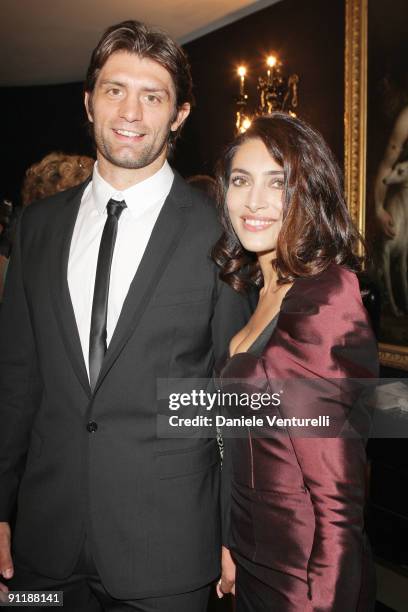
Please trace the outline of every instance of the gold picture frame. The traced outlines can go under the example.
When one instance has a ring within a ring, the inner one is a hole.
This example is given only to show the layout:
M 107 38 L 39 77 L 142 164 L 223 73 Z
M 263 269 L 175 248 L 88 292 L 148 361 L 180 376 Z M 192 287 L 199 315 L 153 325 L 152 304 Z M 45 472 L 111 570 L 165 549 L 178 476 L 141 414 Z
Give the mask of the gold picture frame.
M 367 140 L 367 80 L 368 36 L 368 0 L 345 0 L 345 133 L 345 186 L 347 199 L 352 217 L 362 235 L 365 236 L 366 216 L 366 162 Z M 401 369 L 408 370 L 408 347 L 389 344 L 379 343 L 380 362 L 385 366 Z

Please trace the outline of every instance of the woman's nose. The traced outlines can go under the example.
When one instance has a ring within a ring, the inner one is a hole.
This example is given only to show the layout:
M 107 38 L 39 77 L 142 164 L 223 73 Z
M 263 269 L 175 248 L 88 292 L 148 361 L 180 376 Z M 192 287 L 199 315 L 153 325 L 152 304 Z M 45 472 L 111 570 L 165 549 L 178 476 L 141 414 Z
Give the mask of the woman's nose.
M 265 197 L 264 190 L 260 187 L 254 186 L 251 190 L 248 195 L 248 199 L 246 205 L 251 212 L 255 212 L 260 209 L 268 208 L 268 203 Z

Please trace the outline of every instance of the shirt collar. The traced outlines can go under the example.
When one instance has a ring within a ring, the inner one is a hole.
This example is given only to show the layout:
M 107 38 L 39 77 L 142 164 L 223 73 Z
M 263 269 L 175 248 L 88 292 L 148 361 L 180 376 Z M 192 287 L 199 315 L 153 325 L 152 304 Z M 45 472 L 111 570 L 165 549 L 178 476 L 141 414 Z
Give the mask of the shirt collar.
M 116 189 L 103 179 L 98 170 L 98 163 L 96 162 L 94 166 L 91 186 L 93 199 L 95 207 L 100 214 L 104 214 L 108 201 L 112 198 L 119 201 L 125 200 L 127 208 L 134 217 L 138 217 L 156 203 L 165 199 L 170 191 L 174 178 L 174 174 L 170 166 L 166 160 L 161 168 L 152 176 L 122 191 Z

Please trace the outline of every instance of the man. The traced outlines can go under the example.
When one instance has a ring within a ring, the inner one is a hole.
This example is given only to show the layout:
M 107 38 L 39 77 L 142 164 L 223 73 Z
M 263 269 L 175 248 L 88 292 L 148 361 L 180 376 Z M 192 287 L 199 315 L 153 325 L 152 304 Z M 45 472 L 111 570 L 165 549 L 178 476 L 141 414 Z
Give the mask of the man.
M 0 571 L 11 589 L 41 589 L 64 590 L 64 609 L 200 612 L 206 609 L 210 584 L 219 574 L 220 543 L 218 513 L 219 463 L 216 441 L 205 439 L 164 439 L 157 435 L 157 378 L 204 378 L 210 376 L 214 362 L 226 348 L 228 339 L 246 322 L 247 304 L 221 282 L 208 254 L 219 233 L 212 205 L 171 170 L 165 158 L 189 112 L 192 99 L 190 70 L 182 49 L 166 35 L 132 20 L 107 29 L 92 56 L 85 86 L 85 103 L 97 146 L 97 163 L 90 182 L 32 205 L 23 213 L 13 253 L 1 320 L 1 402 L 2 444 L 0 452 Z M 17 511 L 10 555 L 10 520 L 16 505 Z

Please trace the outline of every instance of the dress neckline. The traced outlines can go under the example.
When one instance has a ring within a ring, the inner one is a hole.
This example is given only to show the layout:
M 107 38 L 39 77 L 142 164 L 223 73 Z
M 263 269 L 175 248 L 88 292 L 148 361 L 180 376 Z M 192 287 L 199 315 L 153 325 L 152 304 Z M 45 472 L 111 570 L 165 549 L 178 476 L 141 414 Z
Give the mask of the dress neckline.
M 259 339 L 265 335 L 267 331 L 273 323 L 275 323 L 282 309 L 282 307 L 285 301 L 294 288 L 296 283 L 296 278 L 283 298 L 280 307 L 278 311 L 274 316 L 267 324 L 264 328 L 251 344 L 246 351 L 235 352 L 232 356 L 229 348 L 227 352 L 228 359 L 233 359 L 236 355 L 248 353 L 254 346 L 259 340 Z
M 275 328 L 275 323 L 280 313 L 280 309 L 267 324 L 254 340 L 248 348 L 244 351 L 235 352 L 232 356 L 229 350 L 228 352 L 229 360 L 240 354 L 250 353 L 254 348 L 257 343 L 266 335 L 271 327 Z
M 270 329 L 272 328 L 272 332 L 275 327 L 276 320 L 279 315 L 280 311 L 278 311 L 274 316 L 255 339 L 247 349 L 245 352 L 254 352 L 255 347 L 261 342 L 265 336 L 270 335 L 271 335 Z

